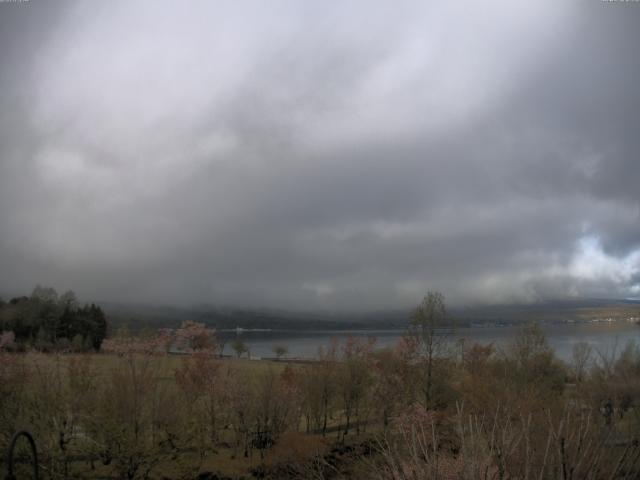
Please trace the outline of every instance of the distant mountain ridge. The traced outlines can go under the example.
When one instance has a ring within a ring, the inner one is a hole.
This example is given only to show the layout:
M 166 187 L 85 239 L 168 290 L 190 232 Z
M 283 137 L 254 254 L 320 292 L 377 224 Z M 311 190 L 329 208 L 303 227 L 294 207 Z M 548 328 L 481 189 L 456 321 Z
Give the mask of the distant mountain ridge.
M 237 328 L 267 328 L 275 330 L 332 330 L 405 328 L 409 322 L 412 310 L 407 309 L 367 312 L 339 312 L 317 311 L 300 312 L 277 309 L 260 309 L 198 305 L 185 307 L 101 302 L 110 320 L 113 329 L 125 325 L 134 331 L 143 328 L 175 327 L 185 320 L 194 320 L 221 329 Z M 449 308 L 449 313 L 458 325 L 462 327 L 477 323 L 500 323 L 513 324 L 532 320 L 542 322 L 576 321 L 603 318 L 623 319 L 640 315 L 640 300 L 602 299 L 579 299 L 529 304 L 499 305 Z

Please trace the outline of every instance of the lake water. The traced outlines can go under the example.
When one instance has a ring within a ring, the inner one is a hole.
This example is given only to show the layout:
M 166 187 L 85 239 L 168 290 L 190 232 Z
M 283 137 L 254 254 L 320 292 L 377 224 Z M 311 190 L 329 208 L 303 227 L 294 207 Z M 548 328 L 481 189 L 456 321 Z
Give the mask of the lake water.
M 341 344 L 348 336 L 367 337 L 376 337 L 376 348 L 384 348 L 393 346 L 404 332 L 397 330 L 282 331 L 244 331 L 238 334 L 234 332 L 219 332 L 227 342 L 223 353 L 228 355 L 233 353 L 230 344 L 233 339 L 239 338 L 249 347 L 252 357 L 274 357 L 273 345 L 282 345 L 288 348 L 288 357 L 313 358 L 317 356 L 318 348 L 329 345 L 332 338 L 336 337 Z M 559 358 L 566 360 L 570 359 L 573 346 L 579 342 L 586 342 L 599 351 L 608 354 L 622 349 L 631 339 L 640 345 L 640 326 L 624 321 L 608 323 L 545 324 L 540 325 Z M 492 343 L 498 348 L 503 348 L 511 342 L 518 330 L 517 326 L 492 327 L 473 327 L 457 329 L 452 339 L 463 338 L 485 344 Z

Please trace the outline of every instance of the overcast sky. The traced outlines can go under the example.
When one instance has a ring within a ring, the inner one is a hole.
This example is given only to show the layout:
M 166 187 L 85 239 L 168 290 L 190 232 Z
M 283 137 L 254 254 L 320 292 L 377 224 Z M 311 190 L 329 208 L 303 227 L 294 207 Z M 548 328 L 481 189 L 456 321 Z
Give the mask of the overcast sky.
M 578 0 L 411 2 L 333 1 L 33 1 L 0 4 L 0 291 L 5 295 L 28 292 L 38 283 L 76 291 L 82 299 L 176 303 L 198 302 L 291 308 L 371 309 L 413 306 L 430 289 L 442 290 L 450 304 L 528 302 L 567 297 L 640 297 L 640 3 Z

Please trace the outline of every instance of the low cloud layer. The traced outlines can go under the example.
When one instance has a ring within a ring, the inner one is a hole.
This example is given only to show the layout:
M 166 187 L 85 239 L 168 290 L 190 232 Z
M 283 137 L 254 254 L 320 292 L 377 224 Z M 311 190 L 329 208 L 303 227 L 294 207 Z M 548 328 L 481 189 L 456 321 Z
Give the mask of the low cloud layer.
M 163 2 L 42 2 L 0 3 L 0 292 L 18 293 L 40 283 L 76 290 L 83 298 L 149 302 L 203 302 L 291 308 L 373 309 L 412 306 L 427 289 L 439 289 L 456 304 L 535 301 L 567 297 L 640 297 L 640 90 L 640 5 L 627 2 L 544 1 L 525 6 L 511 2 Z

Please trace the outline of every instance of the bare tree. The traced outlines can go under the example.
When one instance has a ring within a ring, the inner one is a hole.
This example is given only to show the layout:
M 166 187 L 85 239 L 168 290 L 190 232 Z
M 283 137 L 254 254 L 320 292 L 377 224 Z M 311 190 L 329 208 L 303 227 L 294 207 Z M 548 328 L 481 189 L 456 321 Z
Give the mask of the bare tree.
M 311 363 L 301 370 L 300 385 L 303 415 L 306 419 L 306 427 L 308 434 L 311 430 L 311 425 L 326 436 L 329 413 L 337 395 L 336 379 L 337 373 L 336 356 L 337 340 L 333 338 L 328 348 L 320 347 L 318 351 L 318 361 Z
M 342 361 L 338 364 L 337 373 L 337 386 L 344 411 L 345 421 L 344 436 L 349 433 L 352 418 L 355 417 L 357 431 L 360 432 L 360 418 L 366 397 L 373 383 L 370 360 L 375 338 L 364 339 L 355 337 L 348 337 L 342 348 Z
M 413 313 L 408 331 L 408 335 L 415 344 L 418 355 L 424 370 L 424 377 L 422 387 L 424 398 L 424 404 L 426 408 L 434 408 L 433 392 L 434 386 L 434 369 L 438 358 L 445 355 L 448 345 L 448 338 L 454 323 L 447 314 L 444 297 L 441 292 L 428 292 Z
M 583 381 L 588 369 L 589 364 L 592 359 L 593 351 L 592 347 L 586 342 L 577 342 L 572 349 L 572 357 L 571 368 L 576 382 L 579 383 Z

